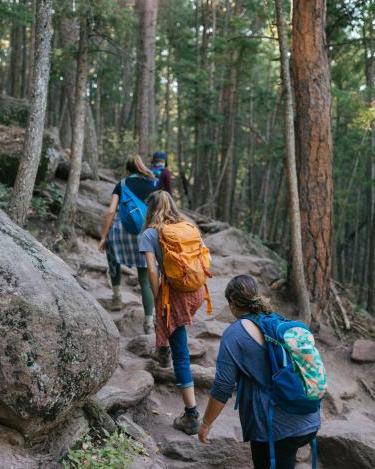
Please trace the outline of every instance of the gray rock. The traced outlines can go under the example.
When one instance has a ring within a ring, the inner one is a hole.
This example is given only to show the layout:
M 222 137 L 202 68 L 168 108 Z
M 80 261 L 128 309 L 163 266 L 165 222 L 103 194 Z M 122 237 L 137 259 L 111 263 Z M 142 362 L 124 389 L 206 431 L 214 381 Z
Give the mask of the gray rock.
M 20 160 L 23 154 L 24 148 L 25 130 L 17 127 L 7 127 L 0 125 L 0 182 L 9 186 L 13 186 L 17 173 Z M 58 162 L 62 155 L 62 151 L 52 132 L 45 131 L 43 137 L 42 151 L 36 179 L 36 184 L 50 180 L 54 175 Z
M 47 454 L 53 457 L 53 460 L 58 461 L 73 447 L 90 431 L 89 423 L 82 409 L 79 408 L 74 410 L 66 421 L 65 421 L 57 427 L 49 434 L 47 439 L 39 444 L 39 449 L 41 453 Z M 37 447 L 38 446 L 34 446 L 34 452 Z
M 135 406 L 146 397 L 149 395 L 154 385 L 154 380 L 152 376 L 149 372 L 142 370 L 127 372 L 120 368 L 118 368 L 108 382 L 96 395 L 95 400 L 99 404 L 107 411 L 113 411 L 121 409 L 126 409 Z
M 215 320 L 205 320 L 207 321 L 202 321 L 194 323 L 191 327 L 191 332 L 194 337 L 199 339 L 208 338 L 212 339 L 213 338 L 221 338 L 225 330 L 228 326 L 228 324 Z
M 285 263 L 276 253 L 269 249 L 254 237 L 238 229 L 230 228 L 223 231 L 210 235 L 205 238 L 205 245 L 209 248 L 212 255 L 216 255 L 224 257 L 234 256 L 236 257 L 236 262 L 241 263 L 241 259 L 237 256 L 255 256 L 259 259 L 266 259 L 267 263 L 270 260 L 276 263 L 276 265 L 281 267 L 285 265 Z
M 65 155 L 66 156 L 61 156 L 58 162 L 55 173 L 56 177 L 63 180 L 67 180 L 69 176 L 70 166 L 70 162 L 69 158 Z M 83 161 L 81 170 L 80 179 L 83 180 L 90 179 L 94 179 L 94 175 L 92 169 L 87 161 Z
M 191 364 L 191 370 L 193 375 L 194 383 L 195 387 L 202 388 L 211 389 L 214 381 L 215 375 L 215 367 L 205 367 L 195 364 Z M 161 368 L 156 362 L 152 362 L 148 368 L 154 377 L 156 382 L 163 383 L 175 383 L 175 377 L 174 372 L 172 368 Z
M 325 421 L 318 435 L 318 447 L 319 459 L 322 463 L 325 469 L 351 469 L 355 468 L 362 469 L 373 469 L 375 458 L 375 423 L 360 414 L 349 415 L 348 420 L 331 420 Z
M 101 204 L 94 199 L 85 195 L 79 194 L 77 201 L 76 223 L 87 235 L 91 236 L 96 239 L 101 239 L 101 230 L 103 222 L 104 216 L 106 212 L 107 207 Z
M 130 340 L 127 346 L 128 350 L 138 356 L 146 358 L 155 357 L 155 334 L 150 334 L 148 335 L 141 335 L 137 336 Z M 200 358 L 205 355 L 206 351 L 206 347 L 204 341 L 198 339 L 192 338 L 188 338 L 188 345 L 191 358 Z
M 375 341 L 363 339 L 359 339 L 354 342 L 351 357 L 352 360 L 361 363 L 375 363 Z
M 155 351 L 155 337 L 154 333 L 149 335 L 140 335 L 135 337 L 127 344 L 127 349 L 138 356 L 147 358 L 153 356 Z
M 320 326 L 318 339 L 320 343 L 324 344 L 328 347 L 335 347 L 339 345 L 339 341 L 335 335 L 330 327 L 324 324 L 321 324 Z
M 192 465 L 170 466 L 168 467 L 197 467 L 217 469 L 232 469 L 252 467 L 251 462 L 250 447 L 248 443 L 243 443 L 231 437 L 216 437 L 212 436 L 210 439 L 210 444 L 204 445 L 199 442 L 196 438 L 192 437 L 189 439 L 182 439 L 176 435 L 171 435 L 167 438 L 163 439 L 160 443 L 160 450 L 162 454 L 172 459 L 187 463 L 192 463 Z
M 46 432 L 60 422 L 72 409 L 89 395 L 96 392 L 109 378 L 117 365 L 119 342 L 118 331 L 106 311 L 94 300 L 92 296 L 81 288 L 64 262 L 45 248 L 27 233 L 10 221 L 4 212 L 0 211 L 0 309 L 0 418 L 3 423 L 30 436 Z
M 206 354 L 207 348 L 204 341 L 190 337 L 188 340 L 188 344 L 190 357 L 192 359 L 200 358 L 202 357 Z

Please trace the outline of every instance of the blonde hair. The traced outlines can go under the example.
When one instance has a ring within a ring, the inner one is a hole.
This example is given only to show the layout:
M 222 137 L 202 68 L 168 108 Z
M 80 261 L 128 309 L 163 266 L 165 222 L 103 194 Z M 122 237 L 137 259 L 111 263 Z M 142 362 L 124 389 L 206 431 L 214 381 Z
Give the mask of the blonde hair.
M 158 190 L 160 191 L 153 192 L 147 199 L 148 210 L 146 220 L 146 227 L 151 228 L 160 229 L 162 225 L 178 223 L 187 220 L 179 211 L 170 194 L 166 191 Z
M 147 168 L 147 167 L 139 155 L 134 155 L 136 156 L 130 156 L 127 161 L 126 166 L 127 171 L 131 174 L 137 173 L 151 179 L 156 179 L 152 171 Z

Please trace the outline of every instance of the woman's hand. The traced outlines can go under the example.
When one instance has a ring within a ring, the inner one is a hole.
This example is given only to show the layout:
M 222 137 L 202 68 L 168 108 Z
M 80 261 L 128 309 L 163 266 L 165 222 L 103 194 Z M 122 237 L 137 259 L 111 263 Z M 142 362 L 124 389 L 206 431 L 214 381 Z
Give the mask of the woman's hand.
M 207 424 L 203 423 L 201 423 L 198 435 L 200 442 L 205 444 L 209 443 L 208 436 L 210 429 L 210 428 Z
M 101 240 L 100 240 L 98 248 L 100 252 L 105 252 L 106 248 L 106 240 L 105 238 L 101 238 Z

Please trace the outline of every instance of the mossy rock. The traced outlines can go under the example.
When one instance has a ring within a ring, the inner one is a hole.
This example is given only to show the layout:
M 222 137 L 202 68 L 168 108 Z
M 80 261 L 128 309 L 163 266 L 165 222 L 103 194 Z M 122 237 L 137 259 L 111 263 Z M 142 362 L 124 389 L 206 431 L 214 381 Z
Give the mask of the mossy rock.
M 19 163 L 23 153 L 25 133 L 25 129 L 18 127 L 0 125 L 0 182 L 9 186 L 13 186 L 17 173 Z M 58 150 L 54 135 L 49 131 L 44 132 L 41 158 L 36 179 L 36 185 L 50 178 L 53 174 L 57 166 L 59 158 Z
M 26 127 L 29 111 L 29 103 L 25 100 L 21 99 L 17 99 L 9 96 L 0 96 L 0 124 L 6 125 L 8 126 L 12 125 L 16 125 L 22 127 Z

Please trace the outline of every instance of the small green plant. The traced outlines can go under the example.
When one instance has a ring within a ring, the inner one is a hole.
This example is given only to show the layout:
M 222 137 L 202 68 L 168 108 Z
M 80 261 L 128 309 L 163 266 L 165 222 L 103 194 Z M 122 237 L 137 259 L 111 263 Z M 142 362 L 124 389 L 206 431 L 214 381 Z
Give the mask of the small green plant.
M 4 184 L 2 183 L 0 183 L 0 209 L 5 209 L 10 199 L 11 191 L 12 189 Z
M 125 469 L 129 468 L 134 458 L 138 454 L 147 454 L 142 444 L 135 441 L 122 432 L 117 432 L 110 434 L 103 429 L 104 436 L 96 435 L 86 435 L 80 444 L 80 448 L 69 451 L 63 462 L 63 469 L 79 469 L 83 468 L 96 469 Z

